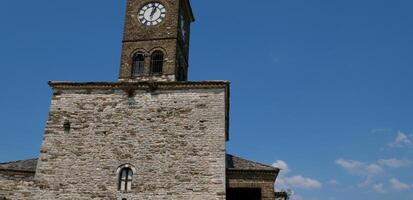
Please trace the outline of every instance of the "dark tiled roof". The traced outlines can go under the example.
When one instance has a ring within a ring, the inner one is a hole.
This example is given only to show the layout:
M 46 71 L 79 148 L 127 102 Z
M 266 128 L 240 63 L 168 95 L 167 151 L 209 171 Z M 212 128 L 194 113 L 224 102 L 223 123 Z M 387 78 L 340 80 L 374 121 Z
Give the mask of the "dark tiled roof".
M 231 155 L 227 155 L 226 159 L 227 161 L 227 168 L 231 170 L 254 170 L 261 171 L 259 170 L 270 171 L 277 171 L 280 169 L 267 165 L 263 164 L 253 161 L 248 160 L 238 157 Z
M 0 163 L 0 170 L 4 170 L 5 171 L 9 170 L 14 171 L 33 172 L 37 171 L 36 170 L 37 163 L 37 159 L 30 159 L 28 160 L 24 160 L 9 162 L 4 163 Z

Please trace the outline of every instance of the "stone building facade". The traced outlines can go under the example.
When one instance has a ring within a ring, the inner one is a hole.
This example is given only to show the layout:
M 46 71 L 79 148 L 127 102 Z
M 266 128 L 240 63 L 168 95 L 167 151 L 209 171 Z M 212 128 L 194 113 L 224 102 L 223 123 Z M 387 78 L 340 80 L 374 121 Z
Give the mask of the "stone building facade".
M 279 169 L 230 155 L 226 155 L 226 143 L 229 139 L 229 98 L 230 84 L 226 81 L 203 81 L 193 82 L 187 81 L 190 25 L 194 20 L 189 0 L 128 0 L 120 70 L 118 82 L 90 82 L 86 83 L 64 82 L 49 82 L 53 95 L 39 159 L 0 163 L 0 199 L 16 200 L 74 200 L 99 199 L 122 200 L 244 200 L 275 200 L 274 185 Z

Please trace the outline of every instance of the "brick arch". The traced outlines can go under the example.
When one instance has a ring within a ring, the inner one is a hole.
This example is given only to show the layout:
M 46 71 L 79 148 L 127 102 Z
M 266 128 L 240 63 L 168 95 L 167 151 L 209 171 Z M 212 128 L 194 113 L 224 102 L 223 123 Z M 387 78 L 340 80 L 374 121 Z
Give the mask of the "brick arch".
M 128 164 L 123 164 L 118 167 L 116 171 L 116 175 L 117 173 L 119 176 L 120 171 L 125 168 L 130 168 L 135 175 L 136 173 L 137 172 L 135 167 L 131 164 L 127 163 Z

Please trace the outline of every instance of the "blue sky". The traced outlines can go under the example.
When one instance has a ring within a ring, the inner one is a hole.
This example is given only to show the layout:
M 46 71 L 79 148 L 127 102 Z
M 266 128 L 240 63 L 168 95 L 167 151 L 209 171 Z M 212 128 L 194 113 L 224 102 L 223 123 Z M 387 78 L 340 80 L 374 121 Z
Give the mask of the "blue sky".
M 413 15 L 411 11 L 413 2 L 408 0 L 312 0 L 271 0 L 249 1 L 245 0 L 209 1 L 193 0 L 193 6 L 197 21 L 192 27 L 190 73 L 190 80 L 231 80 L 231 140 L 228 145 L 228 151 L 233 154 L 285 168 L 281 174 L 278 188 L 293 189 L 296 200 L 374 200 L 413 200 L 413 72 Z M 116 81 L 118 73 L 124 12 L 124 1 L 79 0 L 65 1 L 25 1 L 0 1 L 0 83 L 2 87 L 0 121 L 0 161 L 23 159 L 37 157 L 41 142 L 49 107 L 51 91 L 46 84 L 48 80 L 92 81 Z

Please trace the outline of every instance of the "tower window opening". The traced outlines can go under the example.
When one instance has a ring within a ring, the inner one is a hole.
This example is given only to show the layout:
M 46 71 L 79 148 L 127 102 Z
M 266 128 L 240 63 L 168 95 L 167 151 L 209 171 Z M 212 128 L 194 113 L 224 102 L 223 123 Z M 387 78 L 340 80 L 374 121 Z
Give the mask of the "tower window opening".
M 127 167 L 120 169 L 119 180 L 119 185 L 118 187 L 119 191 L 125 192 L 130 191 L 132 187 L 133 171 L 131 168 Z
M 145 56 L 143 53 L 139 52 L 133 56 L 133 68 L 132 72 L 133 76 L 140 76 L 144 74 Z
M 162 74 L 163 72 L 164 59 L 164 55 L 162 51 L 156 51 L 152 54 L 151 59 L 151 74 Z
M 65 121 L 63 125 L 64 131 L 66 133 L 70 133 L 71 129 L 71 123 L 69 121 Z

